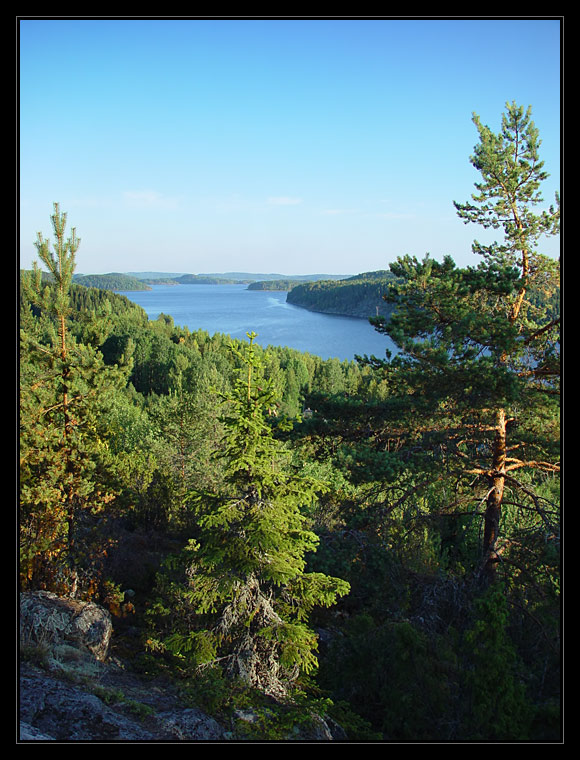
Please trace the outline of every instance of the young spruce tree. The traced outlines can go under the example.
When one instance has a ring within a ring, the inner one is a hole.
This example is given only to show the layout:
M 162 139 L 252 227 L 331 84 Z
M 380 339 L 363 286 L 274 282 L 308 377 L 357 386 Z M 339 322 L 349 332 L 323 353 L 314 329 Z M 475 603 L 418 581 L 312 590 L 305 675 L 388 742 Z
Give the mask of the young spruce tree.
M 317 636 L 308 626 L 308 615 L 315 606 L 330 606 L 350 589 L 347 582 L 321 574 L 305 572 L 305 554 L 316 550 L 318 538 L 308 528 L 301 508 L 309 504 L 321 489 L 320 484 L 291 473 L 285 461 L 285 448 L 275 439 L 269 420 L 277 408 L 275 395 L 271 384 L 264 376 L 254 342 L 255 334 L 251 332 L 241 351 L 231 348 L 242 363 L 234 390 L 223 397 L 225 434 L 222 453 L 226 467 L 223 492 L 198 495 L 200 541 L 191 540 L 188 549 L 188 587 L 185 592 L 189 616 L 175 623 L 178 628 L 165 640 L 170 649 L 192 657 L 196 664 L 219 664 L 227 675 L 267 694 L 278 697 L 286 695 L 300 674 L 312 672 L 316 666 Z

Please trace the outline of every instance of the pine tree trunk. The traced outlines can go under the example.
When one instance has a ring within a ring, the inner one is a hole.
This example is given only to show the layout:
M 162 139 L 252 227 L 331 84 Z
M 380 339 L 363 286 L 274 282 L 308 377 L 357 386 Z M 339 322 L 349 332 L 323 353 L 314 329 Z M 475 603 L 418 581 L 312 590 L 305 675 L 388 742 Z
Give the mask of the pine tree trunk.
M 59 319 L 60 354 L 62 365 L 62 372 L 61 377 L 62 385 L 63 431 L 63 449 L 65 460 L 65 470 L 67 474 L 73 475 L 73 467 L 69 441 L 71 420 L 70 419 L 69 400 L 68 396 L 69 368 L 67 362 L 67 342 L 66 323 L 64 314 L 60 314 Z M 67 518 L 67 546 L 69 561 L 74 567 L 74 535 L 75 523 L 74 490 L 72 483 L 65 485 Z M 74 597 L 75 583 L 71 595 Z M 73 568 L 72 574 L 76 577 L 76 572 Z
M 493 465 L 490 473 L 491 487 L 487 496 L 484 526 L 483 553 L 482 573 L 485 580 L 492 583 L 495 578 L 498 560 L 496 545 L 499 533 L 501 512 L 505 482 L 506 444 L 506 423 L 505 410 L 500 409 L 497 414 L 496 430 L 493 445 Z
M 496 431 L 493 444 L 493 456 L 492 469 L 490 474 L 491 488 L 487 495 L 484 530 L 483 555 L 483 576 L 489 584 L 495 580 L 497 565 L 499 559 L 496 549 L 496 544 L 499 535 L 501 512 L 505 482 L 506 447 L 506 424 L 505 409 L 500 409 L 497 413 Z M 526 291 L 525 283 L 529 272 L 529 263 L 527 249 L 523 248 L 521 262 L 524 285 L 519 291 L 510 313 L 509 320 L 512 324 L 518 319 Z M 515 220 L 519 230 L 523 229 L 517 215 Z M 508 359 L 505 352 L 502 356 L 502 363 Z
M 62 384 L 63 412 L 64 421 L 63 426 L 65 446 L 68 437 L 70 420 L 69 419 L 68 396 L 68 370 L 66 362 L 67 357 L 66 338 L 66 328 L 65 317 L 61 313 L 59 320 L 60 353 L 63 366 L 62 373 Z

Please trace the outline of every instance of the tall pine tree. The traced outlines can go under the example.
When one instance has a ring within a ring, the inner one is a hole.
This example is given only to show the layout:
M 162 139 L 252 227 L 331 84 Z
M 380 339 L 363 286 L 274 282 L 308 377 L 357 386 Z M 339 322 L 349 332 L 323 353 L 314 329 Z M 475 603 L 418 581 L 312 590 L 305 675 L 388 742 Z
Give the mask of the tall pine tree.
M 559 209 L 552 207 L 536 215 L 533 207 L 543 202 L 538 187 L 547 176 L 538 155 L 539 138 L 529 110 L 508 103 L 500 133 L 496 135 L 474 115 L 480 139 L 471 161 L 483 177 L 470 203 L 455 205 L 462 220 L 504 231 L 503 240 L 486 246 L 476 241 L 472 250 L 483 258 L 478 266 L 459 270 L 449 256 L 441 263 L 404 256 L 390 267 L 398 279 L 386 297 L 397 306 L 392 318 L 373 320 L 378 330 L 389 335 L 401 349 L 401 353 L 385 364 L 390 384 L 401 408 L 407 409 L 405 424 L 421 436 L 424 448 L 431 446 L 446 470 L 482 486 L 478 494 L 484 517 L 481 571 L 486 581 L 493 581 L 498 563 L 510 542 L 500 543 L 502 507 L 508 489 L 512 505 L 528 502 L 526 509 L 535 508 L 548 536 L 555 537 L 557 529 L 548 504 L 517 478 L 520 471 L 559 472 L 559 263 L 539 253 L 537 246 L 542 236 L 558 233 Z
M 90 517 L 103 511 L 115 496 L 108 469 L 104 411 L 113 393 L 126 383 L 126 374 L 119 366 L 105 367 L 101 354 L 94 346 L 77 342 L 70 328 L 71 310 L 71 286 L 79 240 L 74 229 L 66 239 L 66 217 L 55 203 L 52 219 L 55 240 L 53 246 L 39 232 L 36 246 L 40 260 L 48 271 L 42 272 L 36 261 L 32 272 L 23 273 L 21 278 L 22 300 L 20 363 L 20 526 L 21 580 L 24 588 L 46 588 L 67 594 L 89 594 L 95 587 L 95 548 L 92 544 Z

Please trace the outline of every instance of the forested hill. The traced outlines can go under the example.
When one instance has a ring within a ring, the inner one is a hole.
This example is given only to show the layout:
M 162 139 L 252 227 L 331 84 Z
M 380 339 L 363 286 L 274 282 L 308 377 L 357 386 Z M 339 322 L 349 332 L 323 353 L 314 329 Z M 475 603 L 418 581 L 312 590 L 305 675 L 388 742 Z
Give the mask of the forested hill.
M 287 302 L 314 311 L 338 315 L 365 318 L 376 316 L 388 316 L 392 308 L 382 299 L 389 283 L 393 282 L 394 276 L 386 269 L 364 273 L 339 281 L 319 281 L 297 285 L 288 293 Z
M 149 285 L 135 277 L 126 274 L 118 273 L 109 273 L 106 274 L 75 275 L 73 279 L 76 284 L 112 291 L 136 291 L 151 290 Z

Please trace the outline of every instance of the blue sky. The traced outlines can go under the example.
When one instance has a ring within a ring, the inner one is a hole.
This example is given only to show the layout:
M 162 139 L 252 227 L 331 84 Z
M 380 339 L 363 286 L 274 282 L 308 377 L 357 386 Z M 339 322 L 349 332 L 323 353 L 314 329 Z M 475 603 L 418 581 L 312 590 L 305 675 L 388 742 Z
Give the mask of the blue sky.
M 507 100 L 530 106 L 542 140 L 541 156 L 550 175 L 542 190 L 549 206 L 560 183 L 560 24 L 558 20 L 408 19 L 233 20 L 223 19 L 34 20 L 20 19 L 20 265 L 27 268 L 35 258 L 36 231 L 52 239 L 51 208 L 56 200 L 81 238 L 76 271 L 83 273 L 154 271 L 203 273 L 229 271 L 350 274 L 384 268 L 399 255 L 451 255 L 460 266 L 478 263 L 471 249 L 472 239 L 487 240 L 481 230 L 458 220 L 452 201 L 468 201 L 479 176 L 468 161 L 477 140 L 472 111 L 497 132 Z M 559 253 L 559 240 L 550 240 L 543 250 L 551 256 Z

